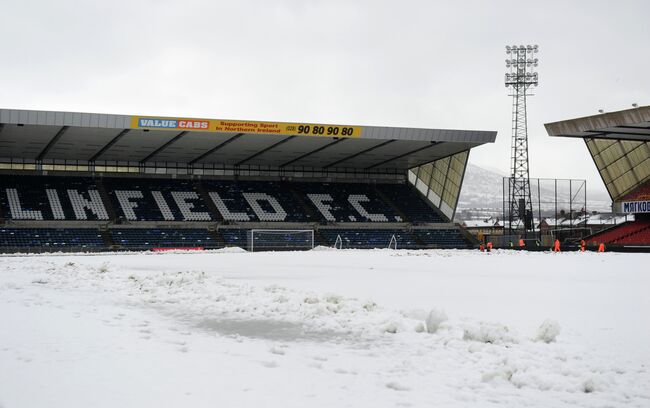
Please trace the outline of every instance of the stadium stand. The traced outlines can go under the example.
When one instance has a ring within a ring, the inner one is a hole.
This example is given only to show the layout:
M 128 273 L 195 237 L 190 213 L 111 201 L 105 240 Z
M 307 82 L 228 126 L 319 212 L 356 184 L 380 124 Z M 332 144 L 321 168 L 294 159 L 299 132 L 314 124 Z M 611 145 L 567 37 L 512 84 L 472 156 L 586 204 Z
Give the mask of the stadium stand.
M 650 242 L 648 239 L 650 236 L 650 219 L 637 219 L 637 220 L 619 225 L 605 230 L 586 238 L 586 242 L 595 245 L 600 243 L 620 245 L 632 245 L 636 244 L 641 245 Z
M 634 215 L 635 221 L 608 229 L 584 238 L 589 243 L 606 243 L 609 249 L 643 251 L 650 251 L 650 239 L 646 226 L 650 211 L 650 106 L 635 106 L 631 109 L 611 112 L 602 112 L 597 115 L 570 119 L 544 124 L 549 136 L 578 138 L 583 139 L 613 203 L 612 210 L 619 215 Z
M 270 181 L 266 182 L 246 181 L 220 181 L 212 180 L 201 183 L 208 193 L 224 220 L 233 221 L 272 221 L 305 222 L 315 221 L 300 205 L 292 193 L 288 183 Z
M 79 250 L 100 248 L 106 246 L 98 230 L 91 228 L 0 228 L 0 247 L 13 248 L 36 248 L 41 247 L 56 250 L 74 249 Z
M 394 229 L 321 229 L 319 232 L 329 246 L 334 246 L 339 235 L 342 241 L 342 248 L 388 248 L 393 236 L 395 236 L 397 243 L 397 248 L 404 249 L 410 249 L 419 247 L 412 235 L 406 231 Z
M 642 185 L 628 194 L 624 196 L 621 200 L 622 201 L 649 200 L 650 200 L 650 182 L 649 182 Z
M 76 240 L 56 229 L 48 235 L 46 229 L 25 229 L 17 233 L 21 242 L 31 242 L 35 247 L 41 241 L 46 246 L 58 246 L 68 237 L 71 246 L 94 248 L 105 246 L 127 249 L 137 249 L 161 247 L 195 247 L 214 248 L 225 245 L 249 248 L 247 222 L 295 223 L 320 225 L 350 225 L 350 227 L 320 229 L 315 244 L 333 245 L 339 235 L 347 248 L 386 248 L 394 235 L 399 248 L 442 248 L 467 247 L 467 243 L 459 233 L 458 228 L 408 231 L 400 228 L 390 229 L 369 229 L 368 224 L 445 223 L 443 217 L 427 204 L 420 195 L 409 186 L 395 183 L 391 184 L 276 182 L 221 180 L 201 180 L 103 177 L 100 183 L 88 177 L 12 177 L 2 177 L 0 204 L 7 220 L 16 221 L 109 221 L 109 213 L 116 214 L 115 225 L 145 222 L 154 223 L 151 228 L 108 228 L 109 235 L 104 238 L 94 230 L 86 230 Z M 220 220 L 239 227 L 223 228 L 211 235 L 204 224 L 199 228 L 156 227 L 164 222 L 207 223 Z M 277 250 L 299 244 L 294 236 L 289 235 L 278 238 Z M 0 246 L 13 246 L 14 241 L 3 240 Z M 44 236 L 52 236 L 47 242 L 37 239 Z M 206 201 L 201 191 L 205 191 L 211 203 Z M 88 240 L 88 231 L 92 231 L 92 240 Z M 104 190 L 105 200 L 99 190 Z M 364 228 L 355 227 L 364 223 Z
M 232 246 L 278 249 L 301 249 L 315 245 L 332 245 L 340 235 L 345 247 L 386 248 L 393 239 L 398 248 L 467 246 L 466 242 L 437 231 L 462 228 L 453 222 L 465 167 L 472 148 L 495 141 L 496 131 L 397 128 L 369 126 L 222 120 L 0 109 L 0 229 L 0 252 L 22 247 L 37 250 L 80 248 L 84 250 L 140 250 L 150 248 L 216 248 Z M 436 230 L 428 234 L 413 231 L 418 228 Z
M 215 218 L 209 213 L 206 205 L 201 199 L 199 194 L 195 191 L 191 182 L 187 180 L 169 180 L 105 178 L 104 183 L 113 202 L 114 207 L 118 209 L 118 214 L 121 219 L 127 221 L 211 221 Z
M 4 194 L 0 194 L 0 207 L 5 219 L 42 221 L 43 220 L 57 220 L 80 221 L 108 220 L 109 216 L 96 184 L 92 178 L 37 177 L 33 176 L 4 176 L 0 177 L 0 188 Z
M 347 223 L 362 222 L 378 223 L 394 222 L 435 223 L 446 222 L 417 193 L 407 186 L 399 184 L 385 184 L 377 185 L 350 183 L 298 183 L 239 181 L 202 181 L 199 186 L 206 191 L 220 214 L 211 213 L 210 206 L 195 189 L 196 184 L 187 180 L 102 178 L 102 184 L 111 200 L 106 204 L 102 199 L 96 183 L 89 178 L 9 177 L 2 180 L 3 192 L 0 202 L 8 219 L 23 220 L 109 220 L 108 209 L 115 209 L 119 222 L 152 221 L 185 221 L 208 222 L 218 219 L 242 222 L 256 221 L 309 222 L 332 222 Z M 405 219 L 398 214 L 406 214 Z
M 245 229 L 227 228 L 229 229 L 219 229 L 219 233 L 223 238 L 227 246 L 234 246 L 244 248 L 248 248 L 248 234 L 249 230 Z
M 424 200 L 415 190 L 406 185 L 401 184 L 385 185 L 377 185 L 377 190 L 382 193 L 393 203 L 407 203 L 406 205 L 400 206 L 400 210 L 404 213 L 408 221 L 415 223 L 443 223 L 445 221 L 441 215 L 429 205 Z
M 426 246 L 433 246 L 441 248 L 465 248 L 470 247 L 468 243 L 461 235 L 459 229 L 450 229 L 420 230 L 414 230 L 415 236 Z
M 132 247 L 147 248 L 175 248 L 192 247 L 215 248 L 218 246 L 207 229 L 184 229 L 178 228 L 174 229 L 170 228 L 163 229 L 155 228 L 110 228 L 110 233 L 114 242 L 126 248 Z

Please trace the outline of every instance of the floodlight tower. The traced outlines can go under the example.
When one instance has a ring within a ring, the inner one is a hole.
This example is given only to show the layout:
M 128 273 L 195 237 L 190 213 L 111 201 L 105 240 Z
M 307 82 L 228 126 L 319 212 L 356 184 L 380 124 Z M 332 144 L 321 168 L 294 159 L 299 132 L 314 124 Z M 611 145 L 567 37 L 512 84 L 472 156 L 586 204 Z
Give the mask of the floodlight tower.
M 509 226 L 512 231 L 514 225 L 522 225 L 524 236 L 529 231 L 534 230 L 529 175 L 526 98 L 529 88 L 538 86 L 538 74 L 534 72 L 539 60 L 533 56 L 538 52 L 538 45 L 518 46 L 506 46 L 506 66 L 509 70 L 505 75 L 505 86 L 511 89 L 512 103 L 512 120 L 511 175 L 509 183 Z

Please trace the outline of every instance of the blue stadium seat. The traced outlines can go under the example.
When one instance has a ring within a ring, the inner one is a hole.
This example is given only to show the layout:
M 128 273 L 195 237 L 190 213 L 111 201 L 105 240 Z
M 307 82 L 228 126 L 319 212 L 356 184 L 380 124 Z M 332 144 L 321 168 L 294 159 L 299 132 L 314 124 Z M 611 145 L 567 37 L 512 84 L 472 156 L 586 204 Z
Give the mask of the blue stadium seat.
M 419 247 L 416 241 L 407 231 L 392 229 L 328 229 L 319 229 L 320 235 L 325 239 L 330 246 L 334 246 L 339 235 L 342 241 L 342 248 L 388 248 L 394 235 L 396 239 L 398 249 L 413 249 Z
M 206 205 L 195 190 L 191 182 L 187 180 L 133 179 L 112 178 L 107 178 L 103 181 L 106 188 L 119 217 L 125 221 L 211 221 L 215 218 L 209 211 Z
M 99 248 L 105 246 L 99 231 L 93 228 L 0 228 L 0 247 L 13 247 L 22 248 L 29 247 L 33 248 L 42 247 L 54 250 L 59 249 L 70 249 Z
M 192 247 L 215 248 L 219 246 L 210 235 L 207 229 L 177 229 L 167 228 L 163 229 L 153 228 L 111 228 L 109 230 L 113 241 L 117 244 L 127 248 L 175 248 Z
M 438 248 L 468 248 L 469 246 L 468 242 L 464 239 L 458 229 L 417 229 L 413 231 L 414 235 L 426 246 L 434 246 Z
M 26 220 L 76 220 L 80 221 L 109 219 L 105 204 L 101 198 L 95 183 L 91 178 L 22 176 L 4 176 L 0 177 L 0 209 L 5 219 Z

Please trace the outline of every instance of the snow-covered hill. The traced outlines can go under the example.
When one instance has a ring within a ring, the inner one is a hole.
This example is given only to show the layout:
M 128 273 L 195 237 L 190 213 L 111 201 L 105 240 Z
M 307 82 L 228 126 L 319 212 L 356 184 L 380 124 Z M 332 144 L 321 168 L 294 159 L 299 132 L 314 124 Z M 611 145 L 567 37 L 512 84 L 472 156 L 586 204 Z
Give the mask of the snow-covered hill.
M 502 217 L 503 189 L 502 184 L 504 175 L 495 170 L 491 170 L 472 164 L 468 163 L 458 204 L 456 220 L 477 219 L 483 219 L 491 217 Z M 587 211 L 609 212 L 611 208 L 611 201 L 606 193 L 598 190 L 590 189 L 588 184 L 587 191 Z M 540 191 L 543 201 L 554 202 L 555 189 L 551 181 L 542 181 Z M 576 211 L 581 209 L 584 199 L 584 194 L 573 191 L 574 199 L 577 203 L 573 207 Z M 558 200 L 568 202 L 569 190 L 565 187 L 558 190 Z M 574 189 L 578 188 L 577 184 L 574 184 Z M 535 190 L 532 196 L 536 196 Z

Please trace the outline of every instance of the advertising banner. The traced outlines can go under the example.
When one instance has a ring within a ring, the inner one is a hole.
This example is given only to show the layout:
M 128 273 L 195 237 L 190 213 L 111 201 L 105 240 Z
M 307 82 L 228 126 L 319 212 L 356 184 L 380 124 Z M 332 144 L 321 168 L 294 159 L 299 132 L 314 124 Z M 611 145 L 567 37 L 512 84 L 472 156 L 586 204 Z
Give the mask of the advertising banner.
M 147 117 L 140 117 L 134 116 L 131 120 L 131 127 L 135 129 L 164 130 L 179 130 L 230 133 L 259 134 L 274 134 L 292 136 L 336 137 L 347 138 L 359 138 L 362 133 L 362 127 L 358 126 L 294 123 L 222 120 L 177 118 Z
M 650 200 L 645 200 L 643 201 L 628 201 L 620 203 L 620 212 L 625 213 L 650 213 Z

